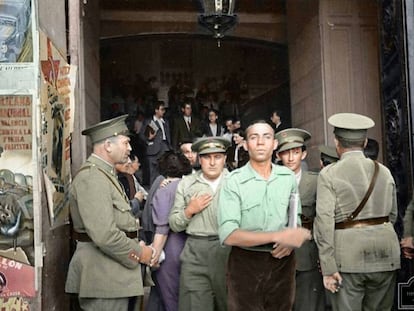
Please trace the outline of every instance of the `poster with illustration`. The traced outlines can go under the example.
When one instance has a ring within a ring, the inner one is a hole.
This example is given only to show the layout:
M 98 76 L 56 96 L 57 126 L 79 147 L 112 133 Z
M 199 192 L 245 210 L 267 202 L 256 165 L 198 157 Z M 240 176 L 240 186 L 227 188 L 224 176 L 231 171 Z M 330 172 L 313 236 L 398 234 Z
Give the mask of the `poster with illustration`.
M 40 63 L 43 82 L 41 85 L 41 153 L 43 173 L 45 182 L 45 186 L 48 202 L 51 226 L 54 227 L 67 223 L 68 219 L 68 188 L 71 180 L 70 163 L 70 148 L 71 134 L 73 130 L 73 112 L 74 100 L 73 91 L 76 71 L 75 67 L 68 65 L 65 58 L 59 52 L 48 37 L 44 33 L 40 32 Z
M 1 139 L 0 146 L 0 251 L 18 246 L 22 248 L 28 257 L 31 264 L 34 264 L 34 250 L 33 199 L 33 169 L 34 167 L 32 157 L 33 142 L 32 123 L 32 95 L 0 95 L 0 135 Z

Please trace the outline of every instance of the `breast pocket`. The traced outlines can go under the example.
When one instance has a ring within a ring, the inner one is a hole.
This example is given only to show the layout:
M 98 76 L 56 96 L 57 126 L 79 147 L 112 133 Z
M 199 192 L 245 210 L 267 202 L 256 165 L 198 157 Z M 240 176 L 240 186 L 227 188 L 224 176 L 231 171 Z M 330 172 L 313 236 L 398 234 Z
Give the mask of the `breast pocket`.
M 116 226 L 120 229 L 124 231 L 133 231 L 135 230 L 137 225 L 136 220 L 133 216 L 131 212 L 131 210 L 129 206 L 125 204 L 114 204 L 113 207 L 113 211 L 114 219 Z
M 263 210 L 262 210 L 259 202 L 245 202 L 242 204 L 241 211 L 241 228 L 244 229 L 249 230 L 253 230 L 253 231 L 261 227 L 260 224 L 264 223 L 264 214 Z

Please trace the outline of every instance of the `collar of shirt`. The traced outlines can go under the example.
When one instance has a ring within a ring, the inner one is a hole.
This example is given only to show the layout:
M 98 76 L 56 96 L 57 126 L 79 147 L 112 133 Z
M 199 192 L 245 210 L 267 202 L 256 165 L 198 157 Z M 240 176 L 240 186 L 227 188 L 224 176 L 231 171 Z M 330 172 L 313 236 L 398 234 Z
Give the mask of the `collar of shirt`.
M 302 170 L 301 170 L 296 174 L 295 175 L 296 181 L 298 185 L 299 185 L 299 184 L 301 180 L 302 174 Z
M 252 179 L 263 180 L 264 180 L 263 177 L 258 174 L 252 167 L 249 160 L 249 162 L 245 165 L 236 171 L 240 174 L 240 182 L 244 183 Z M 271 165 L 272 167 L 271 175 L 269 177 L 268 182 L 272 181 L 275 179 L 280 175 L 292 175 L 294 174 L 290 169 L 280 165 L 276 165 L 272 163 Z
M 223 175 L 223 172 L 218 178 L 213 181 L 209 180 L 206 179 L 203 175 L 202 173 L 199 178 L 209 185 L 212 189 L 215 194 Z
M 153 120 L 156 121 L 160 121 L 163 125 L 165 122 L 163 118 L 158 118 L 155 116 L 153 116 Z
M 116 177 L 116 171 L 115 166 L 103 159 L 99 156 L 94 153 L 92 153 L 88 160 L 92 163 L 95 164 L 103 163 L 104 165 L 99 166 Z
M 353 151 L 349 151 L 345 152 L 342 154 L 340 159 L 347 158 L 345 157 L 350 157 L 354 156 L 363 157 L 365 158 L 365 156 L 362 150 L 351 150 Z
M 190 122 L 191 124 L 191 116 L 184 116 L 184 120 L 187 122 Z

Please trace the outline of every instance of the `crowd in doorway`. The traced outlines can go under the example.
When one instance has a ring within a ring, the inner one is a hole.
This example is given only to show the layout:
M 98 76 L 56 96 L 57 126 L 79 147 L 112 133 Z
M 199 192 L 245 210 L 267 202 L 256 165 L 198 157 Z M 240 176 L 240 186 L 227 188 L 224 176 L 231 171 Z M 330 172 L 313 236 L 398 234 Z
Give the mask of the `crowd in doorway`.
M 232 159 L 229 163 L 229 168 L 234 168 L 241 164 L 246 162 L 246 158 L 239 161 L 238 157 L 243 157 L 242 141 L 233 142 L 233 130 L 241 131 L 235 137 L 240 138 L 243 134 L 240 117 L 243 103 L 248 99 L 248 87 L 243 69 L 238 73 L 233 73 L 219 77 L 206 77 L 196 88 L 190 75 L 186 73 L 174 74 L 169 77 L 161 77 L 163 81 L 173 81 L 169 87 L 167 96 L 162 96 L 159 91 L 160 84 L 157 78 L 153 76 L 145 79 L 138 73 L 132 85 L 128 85 L 122 79 L 114 82 L 111 92 L 116 95 L 110 98 L 109 110 L 102 112 L 102 119 L 109 119 L 128 113 L 127 124 L 131 133 L 131 144 L 133 148 L 133 152 L 142 161 L 141 183 L 149 188 L 158 174 L 156 162 L 166 150 L 178 150 L 182 143 L 198 137 L 226 137 L 232 144 Z M 159 136 L 155 133 L 159 129 Z

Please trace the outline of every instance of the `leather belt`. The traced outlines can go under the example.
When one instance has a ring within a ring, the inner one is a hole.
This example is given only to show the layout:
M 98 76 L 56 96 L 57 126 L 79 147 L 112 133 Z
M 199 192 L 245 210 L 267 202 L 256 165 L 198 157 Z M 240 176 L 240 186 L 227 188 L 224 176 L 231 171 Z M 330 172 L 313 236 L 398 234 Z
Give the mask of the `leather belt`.
M 82 242 L 93 242 L 91 238 L 89 237 L 87 233 L 73 231 L 72 234 L 72 239 L 75 240 Z M 123 232 L 127 235 L 126 236 L 132 239 L 135 238 L 137 238 L 137 232 L 135 231 L 131 232 Z
M 302 222 L 302 227 L 304 228 L 312 231 L 313 229 L 313 221 L 311 222 Z
M 214 241 L 219 239 L 220 238 L 216 235 L 202 236 L 193 235 L 189 235 L 190 238 L 203 240 Z
M 302 215 L 301 214 L 301 219 L 302 227 L 304 228 L 312 231 L 313 229 L 313 218 Z
M 367 219 L 357 220 L 348 221 L 340 222 L 335 224 L 335 229 L 341 229 L 358 228 L 375 225 L 381 224 L 385 223 L 389 221 L 389 216 L 384 216 L 386 217 L 380 217 Z

